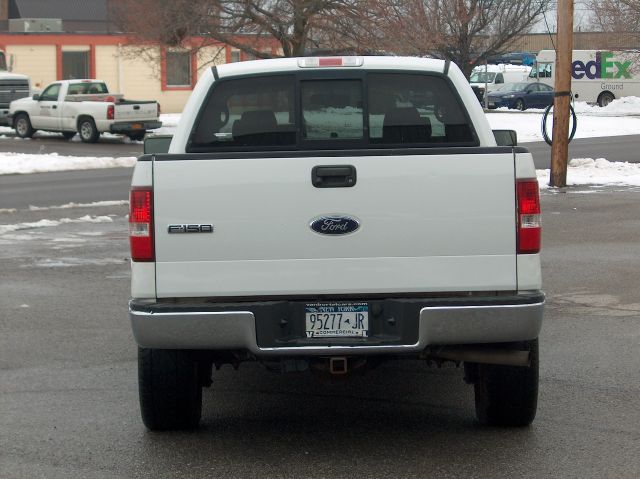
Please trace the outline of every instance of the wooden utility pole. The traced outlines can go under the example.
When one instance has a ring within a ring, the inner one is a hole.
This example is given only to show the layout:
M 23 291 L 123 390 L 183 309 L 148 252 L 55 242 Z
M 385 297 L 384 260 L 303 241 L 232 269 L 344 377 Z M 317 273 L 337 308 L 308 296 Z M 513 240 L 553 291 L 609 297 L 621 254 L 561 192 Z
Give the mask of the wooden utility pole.
M 555 96 L 554 102 L 550 186 L 561 187 L 566 186 L 568 154 L 571 88 L 571 70 L 573 43 L 573 22 L 574 0 L 557 0 L 557 45 L 555 71 Z

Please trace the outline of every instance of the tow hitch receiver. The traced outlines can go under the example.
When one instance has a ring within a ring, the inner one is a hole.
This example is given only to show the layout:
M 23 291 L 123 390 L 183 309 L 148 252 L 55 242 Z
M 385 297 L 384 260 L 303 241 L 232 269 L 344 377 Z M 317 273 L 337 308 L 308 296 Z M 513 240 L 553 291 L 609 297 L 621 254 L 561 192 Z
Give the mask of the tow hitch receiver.
M 348 362 L 346 357 L 330 357 L 329 360 L 329 370 L 332 375 L 342 375 L 347 374 L 348 370 Z

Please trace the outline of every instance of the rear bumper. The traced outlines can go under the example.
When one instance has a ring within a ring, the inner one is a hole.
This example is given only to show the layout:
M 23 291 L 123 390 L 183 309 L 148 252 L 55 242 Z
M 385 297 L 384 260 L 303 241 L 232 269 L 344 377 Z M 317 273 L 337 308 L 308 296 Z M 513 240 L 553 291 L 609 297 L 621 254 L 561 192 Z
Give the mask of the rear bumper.
M 110 129 L 110 133 L 123 133 L 134 132 L 144 130 L 151 130 L 159 128 L 162 126 L 162 122 L 158 121 L 129 121 L 127 122 L 119 122 L 111 124 Z
M 200 306 L 154 303 L 132 300 L 129 305 L 129 313 L 135 339 L 139 346 L 147 348 L 217 350 L 246 350 L 258 356 L 331 355 L 360 355 L 417 353 L 429 346 L 444 345 L 485 344 L 531 340 L 538 337 L 543 320 L 544 296 L 543 292 L 530 292 L 509 296 L 495 296 L 484 298 L 430 298 L 391 300 L 384 301 L 393 314 L 394 324 L 408 324 L 406 329 L 415 331 L 387 340 L 383 339 L 392 336 L 382 334 L 365 342 L 354 340 L 349 342 L 344 339 L 314 343 L 310 340 L 280 341 L 281 346 L 265 338 L 282 323 L 283 313 L 294 311 L 298 302 L 279 301 L 256 303 L 235 303 Z

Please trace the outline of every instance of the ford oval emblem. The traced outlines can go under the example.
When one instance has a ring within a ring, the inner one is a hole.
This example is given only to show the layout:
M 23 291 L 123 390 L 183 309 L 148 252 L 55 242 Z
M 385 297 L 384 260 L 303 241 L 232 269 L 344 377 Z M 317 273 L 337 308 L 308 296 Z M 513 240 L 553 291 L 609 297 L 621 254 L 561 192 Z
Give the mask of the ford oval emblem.
M 338 215 L 328 215 L 315 218 L 311 222 L 310 227 L 312 230 L 320 234 L 327 235 L 343 235 L 352 233 L 359 229 L 361 223 L 355 218 L 350 216 Z

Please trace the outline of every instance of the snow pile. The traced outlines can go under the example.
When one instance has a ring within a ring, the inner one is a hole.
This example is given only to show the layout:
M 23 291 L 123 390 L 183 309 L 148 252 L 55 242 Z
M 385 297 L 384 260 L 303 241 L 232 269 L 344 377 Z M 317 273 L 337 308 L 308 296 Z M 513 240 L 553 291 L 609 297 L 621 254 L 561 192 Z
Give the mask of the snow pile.
M 32 205 L 28 206 L 30 211 L 40 211 L 58 209 L 83 208 L 87 208 L 107 206 L 115 206 L 128 205 L 129 202 L 126 200 L 112 200 L 108 201 L 103 201 L 88 203 L 77 203 L 71 202 L 66 204 L 43 207 L 36 206 Z
M 162 127 L 158 129 L 150 131 L 149 134 L 156 135 L 173 135 L 179 122 L 181 118 L 180 112 L 175 114 L 161 114 L 160 118 L 159 118 L 162 123 Z
M 627 135 L 636 135 L 640 133 L 640 117 L 625 116 L 612 118 L 578 113 L 578 124 L 575 138 L 586 138 Z M 486 116 L 492 129 L 510 129 L 517 131 L 519 143 L 543 141 L 541 127 L 543 115 L 541 110 L 526 110 L 525 112 L 509 113 L 488 113 Z M 550 114 L 547 124 L 547 131 L 552 132 L 553 118 Z
M 21 174 L 56 171 L 77 170 L 82 170 L 119 167 L 133 167 L 136 161 L 136 157 L 121 157 L 117 158 L 103 157 L 89 157 L 61 156 L 56 153 L 42 154 L 6 153 L 1 151 L 0 156 L 0 174 Z
M 58 226 L 62 224 L 77 223 L 96 223 L 113 222 L 112 218 L 108 216 L 96 216 L 86 215 L 77 219 L 68 218 L 64 218 L 57 220 L 52 220 L 44 219 L 34 222 L 0 225 L 0 235 L 11 232 L 24 230 Z
M 582 185 L 611 185 L 640 186 L 640 164 L 620 162 L 610 162 L 603 158 L 596 159 L 586 158 L 573 159 L 569 162 L 567 174 L 567 184 L 571 186 Z M 548 187 L 550 176 L 550 169 L 536 171 L 541 190 Z
M 576 102 L 574 106 L 576 113 L 586 114 L 596 116 L 624 116 L 635 115 L 640 116 L 640 98 L 631 96 L 613 100 L 610 104 L 602 108 L 596 105 L 590 105 L 585 102 Z

